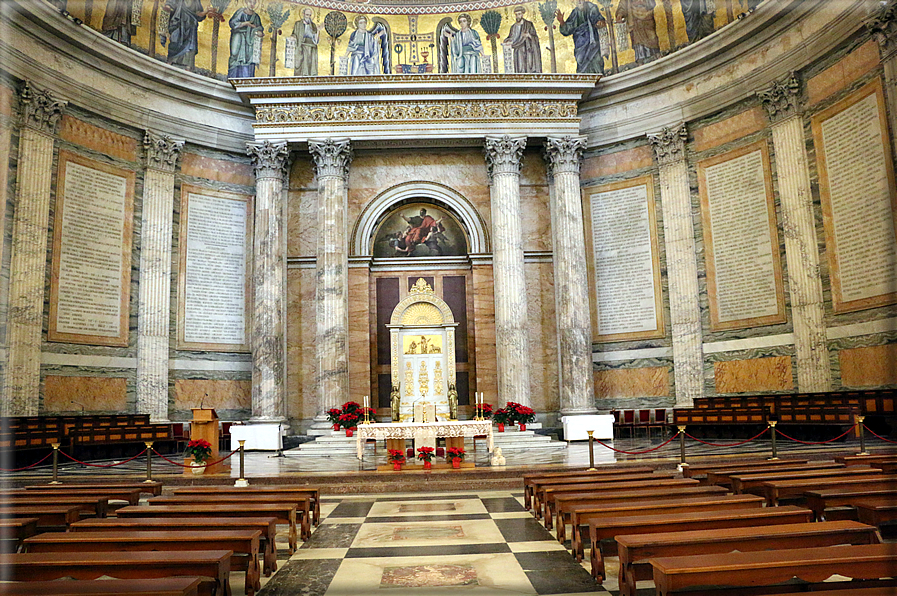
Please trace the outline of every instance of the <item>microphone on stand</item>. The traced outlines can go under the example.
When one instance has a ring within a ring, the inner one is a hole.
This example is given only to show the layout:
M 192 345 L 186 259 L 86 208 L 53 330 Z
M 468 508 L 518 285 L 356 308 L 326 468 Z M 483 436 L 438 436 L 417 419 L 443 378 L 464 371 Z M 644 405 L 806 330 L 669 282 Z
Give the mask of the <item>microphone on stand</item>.
M 205 393 L 205 394 L 201 400 L 200 407 L 200 409 L 203 409 L 203 404 L 205 399 L 208 397 L 208 393 Z
M 71 404 L 80 406 L 81 408 L 81 415 L 84 415 L 85 410 L 85 406 L 82 404 L 78 402 L 76 402 L 72 400 L 73 401 L 70 401 Z

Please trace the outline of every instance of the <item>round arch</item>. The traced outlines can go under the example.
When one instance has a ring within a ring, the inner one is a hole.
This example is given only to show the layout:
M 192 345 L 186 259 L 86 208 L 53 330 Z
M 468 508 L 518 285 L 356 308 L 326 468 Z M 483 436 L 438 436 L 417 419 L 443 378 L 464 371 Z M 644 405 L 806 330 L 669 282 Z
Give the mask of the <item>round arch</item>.
M 385 214 L 402 201 L 410 199 L 424 199 L 449 208 L 457 215 L 469 236 L 471 254 L 490 252 L 485 225 L 473 205 L 461 194 L 447 186 L 438 183 L 418 181 L 400 183 L 378 194 L 363 210 L 353 233 L 352 256 L 372 256 L 372 245 L 371 241 L 377 225 Z

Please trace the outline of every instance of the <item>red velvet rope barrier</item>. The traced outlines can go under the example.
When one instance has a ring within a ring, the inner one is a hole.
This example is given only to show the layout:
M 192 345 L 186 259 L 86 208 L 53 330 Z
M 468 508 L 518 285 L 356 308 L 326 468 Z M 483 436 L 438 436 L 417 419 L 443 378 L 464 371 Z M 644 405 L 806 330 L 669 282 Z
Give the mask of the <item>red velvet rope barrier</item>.
M 806 445 L 820 445 L 830 443 L 835 441 L 843 437 L 852 431 L 857 427 L 856 423 L 846 431 L 840 435 L 832 439 L 826 441 L 816 442 L 808 442 L 797 439 L 789 436 L 777 429 L 775 429 L 778 434 L 787 439 Z
M 660 445 L 656 447 L 643 451 L 639 451 L 633 452 L 621 450 L 616 449 L 608 445 L 597 439 L 595 441 L 605 447 L 615 452 L 630 455 L 639 455 L 649 453 L 657 450 L 665 446 L 675 439 L 677 435 L 673 435 L 672 437 Z
M 37 462 L 33 464 L 21 468 L 13 469 L 6 469 L 0 468 L 0 472 L 14 472 L 26 470 L 35 467 L 47 459 L 52 455 L 52 451 L 47 455 Z
M 192 465 L 187 465 L 179 463 L 164 456 L 154 449 L 153 448 L 153 452 L 162 459 L 167 462 L 182 468 L 192 468 Z M 203 465 L 207 466 L 211 466 L 225 461 L 231 457 L 240 450 L 238 449 L 232 451 L 224 457 L 218 460 L 211 462 L 207 462 Z
M 91 467 L 105 468 L 109 468 L 119 466 L 134 460 L 146 453 L 147 449 L 145 449 L 133 457 L 123 461 L 111 464 L 104 465 L 98 464 L 93 464 L 81 461 L 65 453 L 60 450 L 61 454 L 73 461 L 80 464 Z
M 720 447 L 733 447 L 742 445 L 750 442 L 758 438 L 768 431 L 768 426 L 758 434 L 751 438 L 740 442 L 728 444 L 717 444 L 704 441 L 697 438 L 685 432 L 684 435 L 698 442 L 709 446 Z
M 864 424 L 863 423 L 863 428 L 869 432 L 877 438 L 887 442 L 897 444 L 897 441 L 893 441 L 879 435 L 870 429 Z

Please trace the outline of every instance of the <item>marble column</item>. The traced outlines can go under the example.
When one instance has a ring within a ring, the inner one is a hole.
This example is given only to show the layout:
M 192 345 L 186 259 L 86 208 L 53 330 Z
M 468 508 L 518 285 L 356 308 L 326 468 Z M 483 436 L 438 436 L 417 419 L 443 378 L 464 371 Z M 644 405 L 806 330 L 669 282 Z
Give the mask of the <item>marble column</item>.
M 563 415 L 596 413 L 593 386 L 591 322 L 586 260 L 583 216 L 579 174 L 582 151 L 586 148 L 586 137 L 557 137 L 548 137 L 544 148 L 553 189 L 551 195 L 552 243 L 554 254 L 555 297 L 559 343 L 560 408 Z
M 26 82 L 20 96 L 21 125 L 19 147 L 15 213 L 13 219 L 10 271 L 8 317 L 9 356 L 4 389 L 4 399 L 0 400 L 0 413 L 5 416 L 39 415 L 40 370 L 49 215 L 50 211 L 52 168 L 54 152 L 54 136 L 67 103 L 56 98 L 47 91 L 38 89 Z
M 348 262 L 349 235 L 347 213 L 347 189 L 349 166 L 353 156 L 350 140 L 309 141 L 309 148 L 315 162 L 318 185 L 318 237 L 316 255 L 316 289 L 315 293 L 318 408 L 321 412 L 337 407 L 352 397 L 349 392 L 348 353 Z
M 830 391 L 832 382 L 825 330 L 823 293 L 806 147 L 803 122 L 799 105 L 800 83 L 793 74 L 782 81 L 776 82 L 758 95 L 769 116 L 775 153 L 789 284 L 799 391 L 811 392 Z
M 174 186 L 174 172 L 179 154 L 184 142 L 146 131 L 143 142 L 146 168 L 144 182 L 139 279 L 137 357 L 137 412 L 150 415 L 151 422 L 168 422 L 169 390 L 169 336 L 171 297 L 170 291 Z
M 892 0 L 874 17 L 868 22 L 868 26 L 876 38 L 880 46 L 884 76 L 884 85 L 885 95 L 888 106 L 889 123 L 893 141 L 897 146 L 897 1 Z
M 676 406 L 691 407 L 694 399 L 703 396 L 703 368 L 702 333 L 694 229 L 685 145 L 687 138 L 687 130 L 684 123 L 676 127 L 666 128 L 659 134 L 647 136 L 654 149 L 655 159 L 658 163 L 663 220 L 673 346 L 674 374 Z
M 495 308 L 495 327 L 498 382 L 498 405 L 511 401 L 526 405 L 530 405 L 530 390 L 529 369 L 531 365 L 527 332 L 528 315 L 520 206 L 519 172 L 522 154 L 526 145 L 526 137 L 486 137 L 485 142 L 485 156 L 491 182 L 490 191 L 492 223 L 493 272 Z
M 256 188 L 253 251 L 253 302 L 251 344 L 253 368 L 252 375 L 252 422 L 272 422 L 285 420 L 284 375 L 285 341 L 285 278 L 283 200 L 283 186 L 289 154 L 286 142 L 274 144 L 267 142 L 247 144 L 247 152 L 252 158 L 256 176 Z

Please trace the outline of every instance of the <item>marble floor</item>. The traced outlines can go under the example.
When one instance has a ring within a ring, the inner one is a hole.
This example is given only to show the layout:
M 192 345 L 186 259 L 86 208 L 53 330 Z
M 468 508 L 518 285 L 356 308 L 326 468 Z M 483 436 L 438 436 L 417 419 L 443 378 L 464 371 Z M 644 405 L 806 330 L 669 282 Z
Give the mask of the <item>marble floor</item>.
M 596 583 L 585 568 L 523 507 L 523 490 L 424 494 L 360 495 L 322 498 L 322 523 L 294 555 L 281 563 L 278 572 L 267 581 L 258 596 L 451 596 L 462 593 L 483 596 L 616 594 L 616 576 L 609 578 L 603 586 Z

